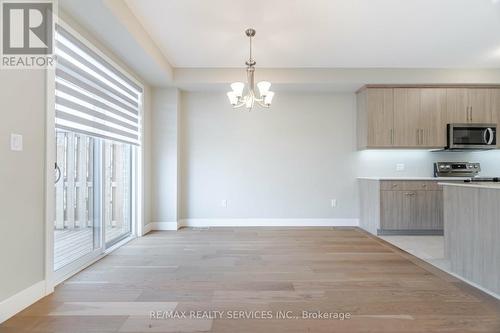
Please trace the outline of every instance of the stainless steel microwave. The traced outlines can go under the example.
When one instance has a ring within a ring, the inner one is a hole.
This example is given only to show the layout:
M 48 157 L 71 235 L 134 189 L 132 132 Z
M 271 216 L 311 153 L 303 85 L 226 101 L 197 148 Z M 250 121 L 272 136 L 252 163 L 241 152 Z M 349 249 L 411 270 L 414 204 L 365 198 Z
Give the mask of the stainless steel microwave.
M 496 148 L 497 140 L 497 124 L 447 124 L 447 150 L 487 150 Z

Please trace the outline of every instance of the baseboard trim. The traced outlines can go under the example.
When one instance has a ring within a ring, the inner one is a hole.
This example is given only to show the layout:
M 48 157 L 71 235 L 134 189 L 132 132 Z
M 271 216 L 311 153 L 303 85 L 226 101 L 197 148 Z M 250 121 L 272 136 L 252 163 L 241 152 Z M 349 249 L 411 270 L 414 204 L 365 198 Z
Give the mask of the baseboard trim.
M 444 231 L 441 229 L 442 230 L 432 229 L 412 229 L 400 230 L 382 229 L 378 229 L 377 231 L 377 235 L 385 236 L 396 235 L 436 235 L 440 236 L 444 235 Z
M 149 231 L 157 230 L 162 231 L 167 231 L 178 230 L 179 226 L 179 223 L 174 221 L 170 221 L 172 222 L 151 222 L 145 226 L 148 227 Z
M 275 218 L 266 219 L 264 218 L 251 219 L 253 218 L 218 218 L 216 219 L 183 219 L 179 221 L 179 227 L 339 227 L 344 226 L 355 227 L 359 226 L 359 219 L 351 218 L 333 218 L 329 219 L 319 218 L 293 219 L 283 218 L 285 219 Z
M 0 323 L 2 323 L 21 311 L 47 295 L 46 290 L 46 281 L 42 280 L 10 297 L 0 302 Z
M 144 225 L 142 229 L 142 235 L 140 236 L 143 236 L 152 231 L 153 229 L 153 223 L 149 223 L 145 225 Z

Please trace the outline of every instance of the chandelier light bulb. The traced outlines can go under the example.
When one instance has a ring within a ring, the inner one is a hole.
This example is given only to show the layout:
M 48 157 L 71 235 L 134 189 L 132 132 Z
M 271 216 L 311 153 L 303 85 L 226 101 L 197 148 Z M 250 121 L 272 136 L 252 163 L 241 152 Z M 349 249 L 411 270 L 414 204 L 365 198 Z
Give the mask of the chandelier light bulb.
M 234 92 L 235 91 L 232 91 L 227 93 L 228 98 L 231 104 L 231 105 L 236 106 L 238 103 L 238 98 Z
M 244 87 L 245 87 L 244 83 L 240 82 L 235 82 L 231 84 L 231 89 L 232 89 L 234 94 L 238 97 L 242 97 Z
M 264 103 L 266 106 L 270 106 L 272 102 L 272 100 L 274 96 L 274 92 L 270 91 L 268 91 L 264 98 Z
M 266 96 L 269 91 L 270 87 L 271 87 L 271 83 L 267 81 L 262 81 L 257 84 L 260 94 L 261 98 L 262 97 Z

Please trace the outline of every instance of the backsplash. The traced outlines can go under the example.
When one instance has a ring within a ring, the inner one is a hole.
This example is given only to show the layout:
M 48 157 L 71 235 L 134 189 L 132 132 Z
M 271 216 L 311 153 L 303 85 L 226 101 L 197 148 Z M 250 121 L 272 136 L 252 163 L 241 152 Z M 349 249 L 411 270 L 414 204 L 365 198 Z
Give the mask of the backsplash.
M 485 151 L 477 152 L 436 152 L 417 150 L 366 150 L 356 152 L 358 164 L 358 176 L 406 176 L 425 177 L 433 175 L 433 163 L 437 161 L 468 162 L 480 162 L 482 170 L 481 177 L 489 177 L 500 176 L 500 150 Z M 404 171 L 398 171 L 395 169 L 397 164 L 404 164 Z

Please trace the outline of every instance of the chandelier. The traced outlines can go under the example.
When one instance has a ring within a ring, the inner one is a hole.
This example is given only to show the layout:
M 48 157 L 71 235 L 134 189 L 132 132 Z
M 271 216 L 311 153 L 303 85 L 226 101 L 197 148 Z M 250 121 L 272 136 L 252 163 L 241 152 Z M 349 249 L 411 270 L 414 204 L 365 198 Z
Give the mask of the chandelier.
M 250 28 L 245 31 L 246 36 L 249 37 L 250 45 L 249 59 L 246 63 L 247 67 L 246 71 L 247 73 L 247 90 L 245 95 L 243 96 L 245 85 L 243 82 L 235 82 L 231 84 L 232 91 L 227 93 L 228 98 L 233 108 L 238 108 L 244 106 L 250 111 L 256 103 L 263 107 L 269 108 L 275 93 L 270 90 L 271 83 L 266 81 L 262 81 L 257 84 L 259 91 L 259 96 L 257 96 L 255 92 L 254 75 L 256 63 L 252 56 L 252 39 L 256 33 L 255 29 Z

